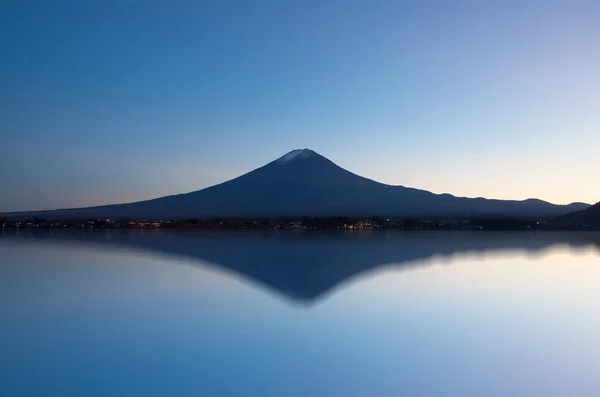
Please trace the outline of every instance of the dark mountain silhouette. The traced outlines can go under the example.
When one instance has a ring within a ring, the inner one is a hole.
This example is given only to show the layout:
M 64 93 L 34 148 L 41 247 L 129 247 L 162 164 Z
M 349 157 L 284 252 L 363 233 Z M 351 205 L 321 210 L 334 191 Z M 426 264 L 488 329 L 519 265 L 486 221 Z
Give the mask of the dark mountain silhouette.
M 583 210 L 577 211 L 561 216 L 554 218 L 553 221 L 563 224 L 588 225 L 595 229 L 600 229 L 600 201 L 594 205 L 590 207 Z
M 141 250 L 151 253 L 189 259 L 191 263 L 223 269 L 276 292 L 291 300 L 307 304 L 315 302 L 340 285 L 381 268 L 407 269 L 432 264 L 426 260 L 436 257 L 441 259 L 460 254 L 481 255 L 520 250 L 528 254 L 534 254 L 555 245 L 570 245 L 574 247 L 582 247 L 594 244 L 600 247 L 600 234 L 589 232 L 548 232 L 544 233 L 528 232 L 368 232 L 305 232 L 181 231 L 55 231 L 36 231 L 6 232 L 0 235 L 0 240 L 13 238 L 30 239 L 40 242 L 90 244 Z
M 400 216 L 463 216 L 470 215 L 522 216 L 541 218 L 559 215 L 586 208 L 590 205 L 579 203 L 562 206 L 535 199 L 519 201 L 494 200 L 479 198 L 461 198 L 446 194 L 437 194 L 408 187 L 387 185 L 359 176 L 341 168 L 326 158 L 309 149 L 293 151 L 266 165 L 232 180 L 202 190 L 133 203 L 65 210 L 4 214 L 12 218 L 37 216 L 48 219 L 65 218 L 110 218 L 163 219 L 231 217 L 286 216 L 370 216 L 377 215 Z

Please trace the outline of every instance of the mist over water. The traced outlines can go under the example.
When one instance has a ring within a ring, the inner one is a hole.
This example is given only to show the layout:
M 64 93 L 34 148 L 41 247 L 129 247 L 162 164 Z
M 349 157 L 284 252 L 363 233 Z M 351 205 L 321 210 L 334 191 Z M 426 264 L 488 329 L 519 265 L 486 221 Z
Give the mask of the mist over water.
M 600 360 L 600 233 L 367 232 L 363 233 L 133 231 L 97 232 L 13 232 L 0 234 L 0 395 L 13 396 L 385 396 L 598 396 L 600 389 L 597 364 Z

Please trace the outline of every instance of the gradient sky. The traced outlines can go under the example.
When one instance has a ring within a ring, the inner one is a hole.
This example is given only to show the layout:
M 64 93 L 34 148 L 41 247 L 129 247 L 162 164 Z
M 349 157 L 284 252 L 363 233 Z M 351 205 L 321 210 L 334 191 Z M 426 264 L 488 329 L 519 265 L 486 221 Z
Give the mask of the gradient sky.
M 0 1 L 0 211 L 44 209 L 125 202 L 196 190 L 239 175 L 297 148 L 310 147 L 345 168 L 374 180 L 463 196 L 520 199 L 535 197 L 558 203 L 599 201 L 600 131 L 600 4 L 597 0 L 441 1 L 281 1 Z

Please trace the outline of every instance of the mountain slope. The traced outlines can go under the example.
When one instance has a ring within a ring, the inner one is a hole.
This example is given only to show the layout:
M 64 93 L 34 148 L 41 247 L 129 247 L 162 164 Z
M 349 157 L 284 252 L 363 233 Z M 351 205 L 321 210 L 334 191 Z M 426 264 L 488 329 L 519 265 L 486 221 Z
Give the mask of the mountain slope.
M 338 166 L 326 158 L 309 149 L 302 149 L 293 151 L 266 165 L 234 179 L 202 190 L 133 203 L 67 210 L 49 211 L 26 214 L 48 218 L 103 217 L 125 217 L 151 219 L 193 218 L 247 216 L 313 216 L 338 215 L 353 216 L 388 215 L 433 216 L 466 215 L 532 216 L 539 217 L 555 216 L 586 208 L 587 204 L 572 204 L 568 206 L 560 206 L 537 200 L 513 201 L 461 198 L 446 194 L 438 195 L 427 191 L 399 186 L 386 185 L 354 174 Z M 22 213 L 9 216 L 25 216 Z
M 552 221 L 562 224 L 585 225 L 589 225 L 593 228 L 596 229 L 600 228 L 600 201 L 594 205 L 586 209 L 578 211 L 573 212 L 565 215 L 554 218 Z

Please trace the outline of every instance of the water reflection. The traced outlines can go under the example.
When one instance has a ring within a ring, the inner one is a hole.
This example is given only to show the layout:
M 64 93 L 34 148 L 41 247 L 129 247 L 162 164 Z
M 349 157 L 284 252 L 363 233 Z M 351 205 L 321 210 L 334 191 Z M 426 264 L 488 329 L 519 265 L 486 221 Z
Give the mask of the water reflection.
M 212 266 L 232 272 L 280 294 L 294 301 L 309 305 L 313 304 L 342 284 L 383 267 L 392 266 L 396 269 L 408 269 L 433 263 L 430 258 L 449 259 L 458 255 L 484 257 L 519 251 L 528 255 L 543 254 L 546 250 L 559 245 L 567 246 L 573 249 L 585 249 L 591 246 L 600 247 L 600 233 L 524 232 L 495 233 L 491 232 L 441 232 L 437 233 L 363 232 L 328 233 L 302 232 L 263 232 L 147 231 L 132 231 L 44 231 L 4 232 L 1 236 L 4 241 L 16 239 L 39 242 L 56 242 L 101 245 L 140 250 L 154 254 L 173 256 L 190 260 L 192 264 L 200 266 Z
M 76 232 L 4 233 L 0 237 L 0 396 L 169 396 L 334 396 L 357 397 L 419 396 L 504 397 L 557 396 L 597 397 L 600 393 L 597 364 L 600 357 L 600 269 L 597 254 L 599 234 L 587 233 L 262 233 L 112 231 L 87 233 Z M 282 300 L 256 291 L 256 285 L 270 291 Z M 311 310 L 300 310 L 289 302 L 308 306 Z M 322 299 L 343 285 L 345 290 Z

